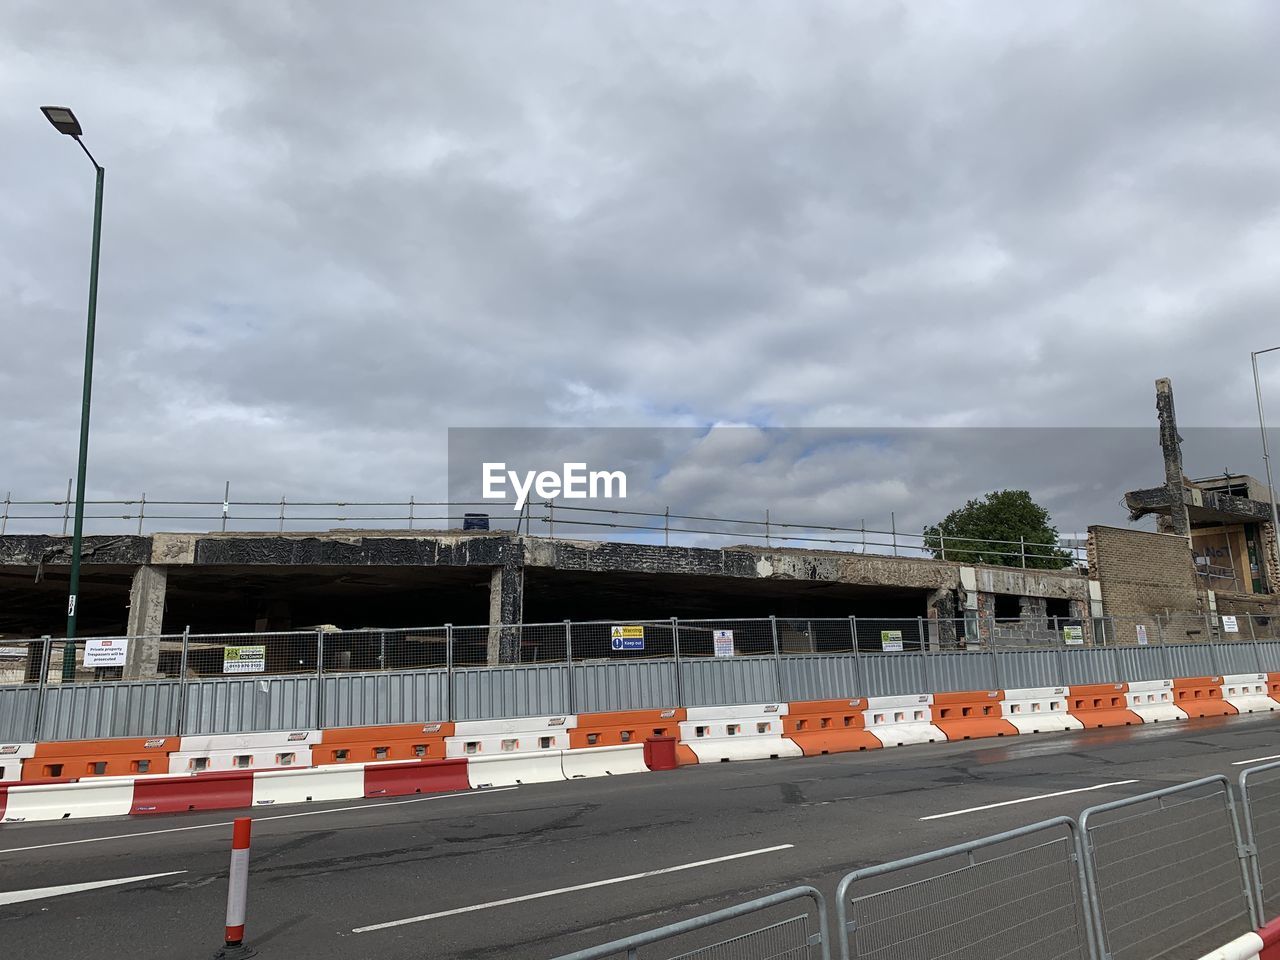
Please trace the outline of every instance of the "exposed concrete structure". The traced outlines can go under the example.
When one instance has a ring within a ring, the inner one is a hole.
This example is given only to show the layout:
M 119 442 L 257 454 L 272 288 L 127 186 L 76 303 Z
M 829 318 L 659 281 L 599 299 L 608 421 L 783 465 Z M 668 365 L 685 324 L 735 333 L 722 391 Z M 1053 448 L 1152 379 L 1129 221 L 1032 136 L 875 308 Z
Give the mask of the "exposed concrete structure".
M 1159 422 L 1159 436 L 1163 455 L 1168 507 L 1168 511 L 1164 516 L 1169 527 L 1168 531 L 1180 536 L 1190 536 L 1190 524 L 1182 494 L 1184 479 L 1181 445 L 1182 437 L 1178 434 L 1171 381 L 1167 377 L 1156 380 L 1156 404 Z
M 167 579 L 167 567 L 147 564 L 137 568 L 130 591 L 126 634 L 134 639 L 130 642 L 124 674 L 125 679 L 143 679 L 157 677 L 160 648 L 160 636 L 163 632 Z
M 941 560 L 750 546 L 707 548 L 523 537 L 497 532 L 344 530 L 318 533 L 158 534 L 152 537 L 88 538 L 83 573 L 85 586 L 104 585 L 84 613 L 97 617 L 84 633 L 157 633 L 165 627 L 190 626 L 193 633 L 277 629 L 330 623 L 350 628 L 489 623 L 483 658 L 490 662 L 510 662 L 518 657 L 515 631 L 502 628 L 516 622 L 557 622 L 561 620 L 762 617 L 922 618 L 938 622 L 928 635 L 942 647 L 961 643 L 981 611 L 1054 610 L 1057 616 L 1087 617 L 1089 587 L 1081 572 L 964 566 Z M 55 537 L 0 537 L 0 632 L 13 636 L 56 632 L 66 588 L 66 558 Z M 145 645 L 138 648 L 138 676 L 153 670 L 154 653 Z M 786 642 L 816 644 L 817 640 L 793 638 Z

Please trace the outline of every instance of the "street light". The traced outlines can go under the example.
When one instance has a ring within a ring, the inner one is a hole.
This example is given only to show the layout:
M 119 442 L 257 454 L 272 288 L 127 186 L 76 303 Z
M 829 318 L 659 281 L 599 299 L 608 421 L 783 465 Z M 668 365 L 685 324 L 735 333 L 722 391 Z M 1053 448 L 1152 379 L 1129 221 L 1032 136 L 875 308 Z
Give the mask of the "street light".
M 72 137 L 93 164 L 96 172 L 95 198 L 82 400 L 74 525 L 67 615 L 66 638 L 62 668 L 62 679 L 73 680 L 75 675 L 75 644 L 78 594 L 80 575 L 92 378 L 104 175 L 106 171 L 94 158 L 81 141 L 82 129 L 74 114 L 68 107 L 44 106 L 41 111 L 58 132 Z
M 1263 457 L 1271 507 L 1274 556 L 1275 563 L 1274 572 L 1276 576 L 1280 576 L 1280 514 L 1278 510 L 1269 457 L 1265 417 L 1259 378 L 1257 357 L 1280 349 L 1280 345 L 1262 350 L 1250 352 L 1262 440 Z M 1279 585 L 1275 583 L 1268 583 L 1270 590 L 1275 593 Z

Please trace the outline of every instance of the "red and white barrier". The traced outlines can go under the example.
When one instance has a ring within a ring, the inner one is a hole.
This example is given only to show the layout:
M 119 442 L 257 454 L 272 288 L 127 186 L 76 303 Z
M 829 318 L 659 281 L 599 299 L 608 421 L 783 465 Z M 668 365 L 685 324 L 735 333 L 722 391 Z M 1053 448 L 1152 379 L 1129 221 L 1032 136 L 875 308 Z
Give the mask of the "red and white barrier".
M 1250 932 L 1200 957 L 1199 960 L 1259 960 L 1265 945 L 1263 939 L 1258 933 Z
M 563 779 L 575 779 L 649 772 L 644 757 L 644 743 L 573 749 L 560 753 Z
M 679 723 L 681 745 L 688 748 L 701 763 L 803 756 L 801 746 L 784 736 L 783 718 L 787 712 L 787 705 L 783 703 L 710 707 L 689 707 L 686 713 L 687 719 Z
M 1013 725 L 1020 734 L 1069 731 L 1082 729 L 1083 725 L 1080 720 L 1070 715 L 1067 701 L 1068 687 L 1043 687 L 1039 688 L 1018 688 L 1005 690 L 1001 705 L 1002 717 Z
M 1174 703 L 1173 680 L 1130 681 L 1125 695 L 1129 709 L 1140 717 L 1144 723 L 1153 723 L 1187 719 L 1187 714 Z
M 0 784 L 20 781 L 22 777 L 22 764 L 24 760 L 32 758 L 36 747 L 36 743 L 16 743 L 12 744 L 0 744 Z
M 1252 674 L 1228 675 L 1222 677 L 1222 691 L 1224 701 L 1235 707 L 1240 714 L 1268 712 L 1280 709 L 1280 703 L 1269 696 L 1268 678 L 1265 673 Z
M 225 948 L 237 948 L 242 945 L 245 933 L 251 830 L 252 819 L 248 818 L 238 818 L 234 821 L 232 849 L 230 863 L 225 932 Z
M 875 697 L 867 698 L 867 706 L 864 713 L 865 729 L 879 739 L 885 747 L 934 742 L 943 742 L 947 740 L 945 733 L 932 722 L 933 694 Z

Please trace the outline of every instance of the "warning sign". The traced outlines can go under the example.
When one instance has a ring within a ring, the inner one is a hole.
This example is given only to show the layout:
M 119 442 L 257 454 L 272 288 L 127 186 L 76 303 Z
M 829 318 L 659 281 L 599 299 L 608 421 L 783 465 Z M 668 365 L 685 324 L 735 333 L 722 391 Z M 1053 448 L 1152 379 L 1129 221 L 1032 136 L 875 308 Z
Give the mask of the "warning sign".
M 1063 638 L 1065 643 L 1069 645 L 1083 645 L 1084 641 L 1083 630 L 1082 626 L 1065 626 L 1063 629 Z
M 126 661 L 128 640 L 124 638 L 89 638 L 86 642 L 84 657 L 84 666 L 88 668 L 111 667 L 123 667 Z
M 224 648 L 223 667 L 223 674 L 265 672 L 265 644 L 255 646 L 229 646 Z
M 1221 619 L 1223 631 L 1229 633 L 1238 633 L 1239 631 L 1237 616 L 1231 615 L 1223 615 Z
M 645 649 L 645 640 L 644 627 L 640 625 L 614 625 L 611 629 L 611 648 L 616 651 L 641 651 Z
M 713 630 L 714 655 L 717 657 L 730 657 L 734 656 L 734 638 L 732 630 Z

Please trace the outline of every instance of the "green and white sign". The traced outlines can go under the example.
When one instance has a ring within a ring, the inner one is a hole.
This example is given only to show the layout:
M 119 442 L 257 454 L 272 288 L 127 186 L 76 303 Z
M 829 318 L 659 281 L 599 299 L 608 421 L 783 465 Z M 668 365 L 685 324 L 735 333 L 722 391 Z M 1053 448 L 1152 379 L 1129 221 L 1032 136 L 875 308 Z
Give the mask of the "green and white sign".
M 224 648 L 223 667 L 223 674 L 252 673 L 258 673 L 265 672 L 265 645 L 253 646 L 229 646 Z
M 881 630 L 881 636 L 882 650 L 886 652 L 903 652 L 903 635 L 901 630 Z
M 1063 638 L 1065 643 L 1069 645 L 1083 645 L 1084 641 L 1083 630 L 1082 626 L 1065 626 L 1063 629 Z

